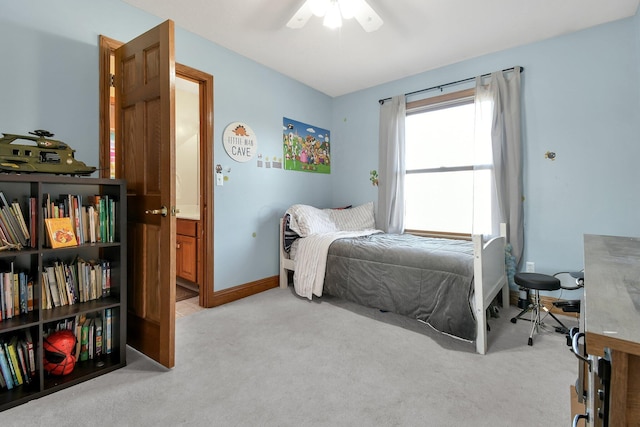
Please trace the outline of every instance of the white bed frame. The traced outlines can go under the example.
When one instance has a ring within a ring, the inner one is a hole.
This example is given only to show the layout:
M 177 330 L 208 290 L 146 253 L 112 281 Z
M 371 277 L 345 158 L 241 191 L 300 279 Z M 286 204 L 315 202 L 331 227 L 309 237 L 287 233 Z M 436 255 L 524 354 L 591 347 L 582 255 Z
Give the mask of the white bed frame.
M 503 306 L 509 305 L 509 286 L 506 278 L 505 265 L 506 224 L 502 223 L 500 227 L 500 236 L 494 238 L 483 244 L 482 235 L 472 235 L 472 239 L 474 250 L 474 307 L 477 324 L 476 353 L 487 354 L 487 336 L 486 332 L 487 322 L 487 309 L 501 290 Z M 288 288 L 288 271 L 295 271 L 295 261 L 289 258 L 289 254 L 283 250 L 283 223 L 281 219 L 279 232 L 280 240 L 280 288 Z

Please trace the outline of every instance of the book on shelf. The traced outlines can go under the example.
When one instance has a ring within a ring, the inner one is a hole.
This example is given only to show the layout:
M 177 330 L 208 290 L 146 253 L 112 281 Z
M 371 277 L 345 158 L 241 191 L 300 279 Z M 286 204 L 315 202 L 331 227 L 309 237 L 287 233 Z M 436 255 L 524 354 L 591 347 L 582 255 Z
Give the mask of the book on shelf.
M 73 284 L 68 280 L 68 276 L 66 272 L 66 265 L 60 261 L 56 261 L 54 265 L 55 276 L 58 287 L 62 295 L 64 293 L 64 300 L 63 305 L 73 305 L 75 302 Z
M 112 308 L 108 308 L 104 310 L 104 336 L 105 348 L 104 350 L 105 354 L 110 354 L 112 351 L 113 342 L 112 335 Z
M 4 378 L 6 385 L 8 389 L 12 389 L 14 386 L 14 381 L 13 376 L 10 369 L 9 360 L 6 353 L 4 343 L 0 340 L 0 372 Z
M 19 280 L 17 272 L 14 271 L 13 274 L 13 282 L 12 280 L 13 288 L 12 292 L 13 298 L 13 315 L 17 317 L 20 313 L 20 297 L 19 284 Z
M 15 336 L 11 338 L 10 343 L 5 343 L 5 351 L 8 355 L 9 364 L 13 377 L 15 385 L 22 385 L 24 381 L 21 373 L 15 344 L 17 341 L 17 337 Z
M 3 389 L 7 387 L 7 385 L 4 379 L 4 377 L 1 370 L 0 371 L 0 389 Z
M 94 318 L 90 318 L 89 320 L 88 318 L 89 323 L 88 338 L 88 357 L 89 359 L 93 359 L 95 354 L 95 320 Z
M 37 369 L 35 359 L 35 349 L 32 338 L 30 330 L 26 328 L 25 333 L 25 338 L 23 342 L 26 349 L 27 358 L 28 362 L 29 370 L 29 374 L 32 378 L 35 377 Z
M 51 246 L 53 248 L 69 247 L 78 245 L 74 231 L 74 227 L 69 217 L 63 217 L 59 218 L 46 218 L 45 221 Z
M 27 282 L 27 278 L 25 272 L 18 273 L 19 285 L 19 293 L 20 291 L 19 300 L 20 314 L 28 314 L 28 299 Z
M 97 221 L 97 212 L 94 206 L 90 205 L 87 209 L 88 228 L 88 232 L 89 238 L 90 243 L 96 243 L 97 241 L 96 227 Z
M 84 321 L 81 328 L 80 343 L 80 351 L 78 361 L 85 361 L 89 359 L 89 326 L 91 319 L 87 317 Z
M 37 248 L 38 244 L 37 235 L 38 237 L 37 228 L 38 230 L 37 223 L 37 215 L 38 211 L 37 204 L 37 199 L 34 197 L 29 197 L 29 204 L 30 207 L 29 212 L 30 212 L 29 219 L 29 226 L 31 246 L 33 248 Z
M 32 278 L 28 278 L 27 285 L 27 312 L 32 312 L 34 308 L 34 282 Z
M 20 245 L 22 244 L 11 223 L 10 218 L 11 214 L 8 213 L 6 209 L 0 207 L 0 226 L 2 230 L 3 238 L 6 242 L 15 245 Z
M 28 245 L 29 237 L 28 230 L 22 228 L 22 223 L 24 223 L 24 218 L 22 215 L 22 211 L 17 200 L 15 203 L 17 207 L 12 203 L 9 203 L 2 191 L 0 191 L 0 227 L 3 231 L 4 237 L 11 241 L 11 243 L 25 247 Z
M 64 275 L 65 281 L 69 295 L 69 297 L 72 302 L 70 303 L 75 303 L 79 301 L 78 295 L 77 282 L 77 275 L 71 265 L 65 263 L 61 265 Z
M 42 295 L 41 308 L 44 309 L 50 309 L 54 307 L 52 297 L 50 290 L 46 273 L 42 271 L 41 276 L 41 297 Z
M 106 260 L 102 261 L 102 271 L 103 275 L 102 280 L 102 296 L 105 297 L 109 296 L 111 292 L 111 273 L 110 262 Z
M 104 235 L 102 231 L 102 225 L 104 222 L 104 214 L 102 198 L 100 195 L 95 195 L 89 197 L 90 206 L 92 206 L 94 210 L 94 230 L 96 242 L 104 242 Z
M 30 238 L 29 228 L 26 223 L 23 211 L 21 205 L 16 199 L 11 202 L 11 206 L 13 210 L 13 213 L 17 220 L 19 224 L 21 230 L 27 242 Z
M 55 280 L 55 274 L 52 267 L 46 267 L 42 275 L 43 283 L 46 283 L 47 293 L 47 297 L 49 297 L 50 304 L 49 304 L 48 308 L 52 308 L 61 306 L 61 298 L 60 293 L 57 287 L 57 284 Z
M 13 317 L 14 312 L 13 301 L 14 303 L 13 292 L 13 272 L 3 272 L 2 275 L 4 290 L 4 305 L 3 303 L 4 311 L 4 318 L 9 319 Z M 13 263 L 11 269 L 13 270 Z
M 80 315 L 76 315 L 75 320 L 75 325 L 76 345 L 75 349 L 74 354 L 78 360 L 80 360 L 81 350 L 82 330 L 84 323 L 86 319 L 85 313 Z
M 103 322 L 101 317 L 97 316 L 94 322 L 95 328 L 95 357 L 98 358 L 102 356 L 104 344 L 103 333 Z
M 14 345 L 15 343 L 15 350 L 17 354 L 18 364 L 19 369 L 22 376 L 23 382 L 28 385 L 31 381 L 31 378 L 28 374 L 29 370 L 27 366 L 27 360 L 25 356 L 24 349 L 21 341 L 18 341 L 17 337 L 13 337 L 15 338 Z

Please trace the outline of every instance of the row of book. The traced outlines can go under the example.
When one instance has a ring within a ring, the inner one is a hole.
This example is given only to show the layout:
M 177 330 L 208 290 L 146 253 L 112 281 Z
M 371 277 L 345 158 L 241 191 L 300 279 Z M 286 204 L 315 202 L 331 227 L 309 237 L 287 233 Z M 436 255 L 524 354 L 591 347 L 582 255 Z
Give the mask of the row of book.
M 58 229 L 49 229 L 49 219 L 68 218 L 69 224 L 69 231 L 73 233 L 74 245 L 89 243 L 107 242 L 111 243 L 115 241 L 115 225 L 118 203 L 114 198 L 107 195 L 93 195 L 85 198 L 81 195 L 62 194 L 56 199 L 52 199 L 51 194 L 43 194 L 43 200 L 42 215 L 49 233 L 45 233 L 46 246 L 53 247 L 58 247 L 56 238 L 51 238 Z M 0 190 L 0 247 L 7 247 L 13 249 L 36 248 L 38 243 L 37 236 L 37 199 L 33 197 L 27 197 L 27 210 L 23 210 L 22 204 L 16 199 L 10 202 Z
M 46 309 L 90 301 L 109 296 L 111 292 L 111 263 L 105 260 L 85 261 L 77 256 L 72 263 L 57 261 L 43 268 L 41 275 L 42 308 Z M 34 308 L 34 282 L 25 271 L 15 271 L 13 261 L 9 267 L 0 268 L 0 286 L 0 321 L 31 312 Z
M 59 330 L 69 330 L 73 332 L 76 337 L 76 346 L 73 352 L 78 362 L 96 359 L 104 355 L 113 353 L 113 318 L 112 309 L 109 308 L 102 311 L 88 315 L 83 314 L 63 320 L 49 327 L 45 332 L 45 336 L 49 336 L 52 333 Z
M 90 301 L 109 296 L 111 292 L 111 267 L 110 262 L 105 260 L 91 261 L 85 261 L 77 256 L 72 263 L 67 263 L 60 261 L 56 261 L 51 265 L 45 267 L 42 273 L 42 308 L 46 309 Z
M 43 218 L 47 224 L 47 219 L 56 218 L 69 218 L 71 227 L 78 245 L 79 244 L 105 242 L 114 242 L 117 206 L 117 202 L 114 198 L 107 195 L 97 195 L 89 196 L 84 200 L 82 195 L 63 194 L 56 200 L 52 200 L 50 194 L 44 194 Z M 51 230 L 48 232 L 49 246 L 56 247 L 51 238 Z
M 36 237 L 36 226 L 35 222 L 36 202 L 35 198 L 29 198 L 29 218 L 25 219 L 21 204 L 15 199 L 10 204 L 2 191 L 0 191 L 0 238 L 2 242 L 1 246 L 9 246 L 13 248 L 20 249 L 26 247 L 36 247 L 37 242 Z
M 12 389 L 23 384 L 29 384 L 33 381 L 35 381 L 37 369 L 36 362 L 36 350 L 29 329 L 26 329 L 21 336 L 15 335 L 6 340 L 0 339 L 0 389 Z
M 33 311 L 34 292 L 33 291 L 33 280 L 27 276 L 26 272 L 20 272 L 14 271 L 13 262 L 11 266 L 0 273 L 0 321 Z

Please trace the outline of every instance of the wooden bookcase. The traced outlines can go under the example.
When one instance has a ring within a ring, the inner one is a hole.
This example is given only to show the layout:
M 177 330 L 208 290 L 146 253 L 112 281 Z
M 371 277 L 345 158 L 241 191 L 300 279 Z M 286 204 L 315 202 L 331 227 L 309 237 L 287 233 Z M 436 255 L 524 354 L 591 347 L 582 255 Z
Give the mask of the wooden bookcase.
M 126 183 L 122 180 L 116 180 L 37 174 L 0 174 L 0 189 L 9 201 L 16 200 L 20 203 L 26 220 L 29 220 L 28 199 L 32 197 L 36 198 L 37 214 L 37 243 L 34 248 L 26 247 L 20 250 L 0 250 L 0 264 L 4 270 L 6 265 L 13 264 L 15 268 L 26 272 L 33 281 L 33 311 L 0 321 L 0 341 L 8 341 L 14 336 L 23 336 L 29 329 L 35 351 L 36 374 L 29 384 L 0 389 L 0 411 L 13 407 L 112 371 L 126 365 L 126 317 L 127 313 L 126 252 Z M 84 203 L 90 196 L 105 195 L 117 201 L 113 243 L 87 243 L 72 247 L 52 249 L 46 246 L 45 227 L 42 211 L 46 193 L 56 200 L 62 195 L 81 195 Z M 78 361 L 70 374 L 63 376 L 50 375 L 43 370 L 43 339 L 45 331 L 60 322 L 73 319 L 83 315 L 87 317 L 102 316 L 108 308 L 112 315 L 112 343 L 111 352 L 82 362 Z M 42 308 L 42 270 L 57 259 L 70 264 L 77 257 L 87 260 L 107 260 L 111 266 L 110 295 L 89 301 L 47 309 Z

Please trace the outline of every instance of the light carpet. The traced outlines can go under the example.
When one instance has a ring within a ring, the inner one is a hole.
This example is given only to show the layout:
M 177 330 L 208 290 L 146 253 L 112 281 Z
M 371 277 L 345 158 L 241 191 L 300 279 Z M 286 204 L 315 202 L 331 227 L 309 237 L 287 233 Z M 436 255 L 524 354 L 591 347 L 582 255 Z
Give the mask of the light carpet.
M 168 371 L 129 347 L 127 353 L 128 365 L 124 368 L 0 413 L 1 426 L 180 426 L 557 426 L 570 425 L 569 388 L 577 376 L 577 359 L 569 352 L 564 336 L 549 328 L 534 337 L 534 346 L 527 345 L 530 323 L 523 320 L 513 325 L 509 320 L 518 310 L 513 306 L 490 321 L 489 353 L 483 356 L 473 353 L 474 345 L 444 336 L 417 322 L 327 297 L 310 301 L 295 296 L 290 289 L 271 290 L 221 306 L 178 319 L 176 323 L 176 367 Z

